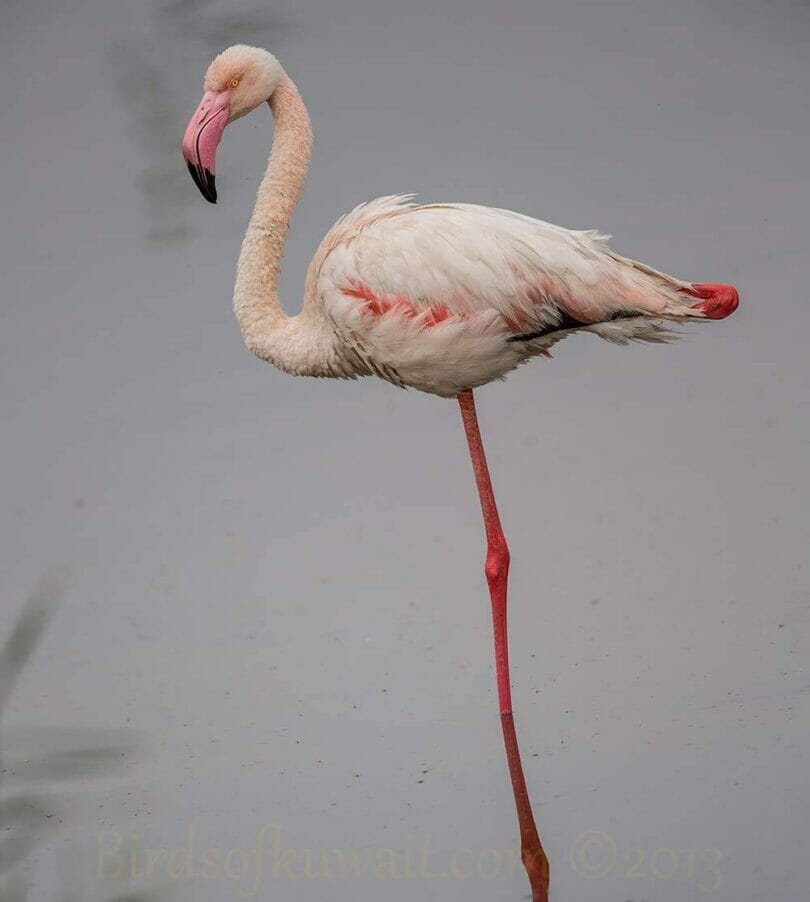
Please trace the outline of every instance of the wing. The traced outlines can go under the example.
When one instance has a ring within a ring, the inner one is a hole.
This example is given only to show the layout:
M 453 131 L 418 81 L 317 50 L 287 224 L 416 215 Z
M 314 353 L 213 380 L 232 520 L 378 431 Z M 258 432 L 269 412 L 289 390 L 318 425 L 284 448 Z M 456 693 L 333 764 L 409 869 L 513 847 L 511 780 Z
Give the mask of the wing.
M 421 318 L 426 325 L 452 318 L 486 319 L 516 336 L 609 321 L 624 313 L 679 317 L 693 314 L 693 299 L 684 294 L 691 285 L 617 255 L 606 246 L 607 237 L 593 231 L 572 231 L 513 212 L 475 205 L 453 204 L 414 205 L 401 198 L 384 198 L 356 210 L 327 235 L 317 274 L 317 290 L 333 316 L 346 310 L 345 298 L 364 308 L 373 317 L 395 310 Z
M 501 377 L 576 329 L 587 329 L 622 344 L 632 339 L 660 341 L 672 335 L 662 330 L 655 318 L 703 314 L 692 309 L 694 298 L 684 294 L 689 285 L 612 253 L 597 232 L 572 231 L 507 211 L 472 205 L 437 204 L 417 206 L 404 197 L 383 198 L 356 209 L 329 231 L 311 264 L 307 279 L 307 303 L 319 311 L 356 361 L 356 372 L 373 372 L 394 383 L 448 396 Z

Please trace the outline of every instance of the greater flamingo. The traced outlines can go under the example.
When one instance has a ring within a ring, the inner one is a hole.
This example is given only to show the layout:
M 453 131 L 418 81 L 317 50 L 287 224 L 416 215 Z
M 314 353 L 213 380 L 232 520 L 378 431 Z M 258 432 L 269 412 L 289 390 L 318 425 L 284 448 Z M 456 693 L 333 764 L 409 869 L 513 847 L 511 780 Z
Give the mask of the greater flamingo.
M 686 282 L 614 253 L 596 231 L 572 231 L 513 212 L 468 204 L 413 204 L 410 195 L 384 197 L 359 206 L 336 223 L 323 240 L 307 271 L 302 311 L 292 318 L 283 312 L 277 292 L 280 263 L 291 217 L 306 180 L 312 140 L 309 116 L 295 85 L 272 54 L 262 49 L 237 44 L 217 56 L 205 73 L 203 99 L 190 121 L 181 145 L 190 173 L 206 200 L 216 203 L 215 152 L 226 125 L 268 101 L 275 124 L 272 151 L 239 256 L 234 297 L 235 314 L 249 350 L 289 374 L 350 379 L 373 374 L 400 387 L 410 387 L 459 402 L 482 509 L 487 543 L 485 572 L 492 603 L 498 700 L 507 756 L 519 822 L 522 855 L 535 902 L 548 900 L 549 866 L 535 826 L 521 764 L 512 715 L 507 640 L 507 579 L 510 557 L 497 510 L 476 416 L 472 389 L 500 378 L 534 356 L 550 356 L 548 348 L 574 331 L 590 332 L 620 345 L 635 339 L 660 343 L 676 336 L 664 323 L 723 318 L 737 309 L 738 295 L 732 286 Z

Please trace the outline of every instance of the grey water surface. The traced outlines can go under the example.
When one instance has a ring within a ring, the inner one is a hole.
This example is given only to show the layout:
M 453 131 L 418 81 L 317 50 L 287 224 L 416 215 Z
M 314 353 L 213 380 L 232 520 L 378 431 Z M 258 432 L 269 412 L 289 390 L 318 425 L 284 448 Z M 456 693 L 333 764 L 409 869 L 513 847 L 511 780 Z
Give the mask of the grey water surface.
M 479 413 L 513 557 L 510 607 L 516 723 L 557 902 L 795 902 L 806 895 L 810 703 L 808 244 L 810 113 L 810 6 L 800 0 L 408 0 L 157 0 L 146 2 L 7 0 L 0 11 L 3 323 L 0 339 L 2 443 L 0 727 L 1 895 L 6 902 L 144 900 L 451 900 L 506 902 L 528 898 L 497 714 L 479 509 L 456 405 L 382 384 L 291 380 L 248 355 L 229 310 L 235 260 L 273 133 L 266 109 L 226 130 L 218 160 L 219 206 L 205 204 L 187 174 L 178 146 L 211 56 L 237 40 L 272 48 L 298 83 L 316 128 L 312 177 L 291 229 L 281 287 L 289 311 L 298 308 L 306 263 L 331 222 L 361 200 L 399 191 L 511 208 L 568 226 L 612 232 L 616 250 L 689 279 L 737 284 L 743 303 L 734 318 L 696 328 L 678 345 L 617 348 L 582 335 L 478 395 Z

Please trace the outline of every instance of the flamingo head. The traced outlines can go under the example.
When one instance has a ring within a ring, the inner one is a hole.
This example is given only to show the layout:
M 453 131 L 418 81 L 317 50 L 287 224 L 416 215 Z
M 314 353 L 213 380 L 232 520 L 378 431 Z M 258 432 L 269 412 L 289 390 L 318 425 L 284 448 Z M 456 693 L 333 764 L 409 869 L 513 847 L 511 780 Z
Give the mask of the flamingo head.
M 182 152 L 191 175 L 206 200 L 216 204 L 215 165 L 216 150 L 226 125 L 251 111 L 270 98 L 285 73 L 276 58 L 266 50 L 244 45 L 235 45 L 220 53 L 209 66 L 204 79 L 204 95 L 187 128 L 182 143 Z

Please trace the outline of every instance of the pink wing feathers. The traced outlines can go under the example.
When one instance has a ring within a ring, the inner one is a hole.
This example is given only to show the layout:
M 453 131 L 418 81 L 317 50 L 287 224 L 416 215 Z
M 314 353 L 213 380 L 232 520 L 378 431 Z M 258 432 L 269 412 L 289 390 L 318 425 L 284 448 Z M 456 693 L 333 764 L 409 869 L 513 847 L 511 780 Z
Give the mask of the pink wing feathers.
M 716 315 L 732 306 L 730 300 L 715 305 L 712 290 L 734 291 L 725 286 L 692 285 L 613 253 L 606 245 L 606 237 L 592 231 L 572 231 L 508 211 L 473 205 L 440 204 L 416 206 L 397 198 L 385 198 L 359 208 L 336 226 L 337 236 L 320 270 L 321 285 L 327 283 L 365 307 L 371 315 L 382 315 L 393 310 L 427 313 L 425 325 L 442 322 L 452 315 L 465 316 L 497 312 L 507 326 L 522 330 L 552 325 L 563 313 L 583 324 L 602 322 L 624 312 L 673 317 Z M 695 298 L 707 300 L 707 310 L 695 304 Z
M 665 336 L 658 321 L 725 316 L 736 306 L 736 292 L 728 286 L 696 285 L 667 275 L 610 251 L 606 237 L 594 231 L 572 231 L 509 211 L 468 204 L 415 205 L 404 197 L 391 197 L 358 207 L 329 231 L 311 266 L 307 292 L 359 352 L 366 365 L 393 380 L 425 389 L 420 376 L 431 368 L 441 382 L 435 361 L 444 361 L 447 376 L 454 367 L 459 371 L 439 393 L 446 394 L 499 377 L 528 357 L 542 352 L 572 328 L 584 328 L 618 343 L 633 339 L 660 340 Z

